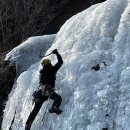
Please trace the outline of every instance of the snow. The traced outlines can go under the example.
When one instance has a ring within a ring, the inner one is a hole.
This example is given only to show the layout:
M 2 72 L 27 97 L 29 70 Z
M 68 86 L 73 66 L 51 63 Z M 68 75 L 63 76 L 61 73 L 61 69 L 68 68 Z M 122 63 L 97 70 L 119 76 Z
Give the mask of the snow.
M 5 60 L 9 60 L 13 62 L 16 62 L 17 68 L 17 70 L 18 74 L 19 74 L 29 68 L 29 66 L 39 61 L 40 59 L 40 55 L 44 55 L 46 50 L 50 47 L 56 36 L 55 34 L 51 35 L 37 36 L 28 38 L 28 39 L 17 47 L 12 50 L 12 51 L 7 54 Z
M 22 63 L 22 68 L 18 67 L 18 70 L 26 70 L 18 78 L 10 95 L 4 111 L 4 117 L 2 125 L 2 130 L 8 130 L 16 110 L 15 119 L 11 129 L 16 130 L 24 130 L 25 123 L 33 107 L 31 99 L 32 92 L 38 88 L 39 75 L 39 71 L 41 67 L 40 62 L 41 62 L 37 52 L 40 52 L 42 45 L 43 54 L 49 54 L 53 49 L 57 48 L 59 52 L 62 56 L 64 61 L 63 65 L 57 74 L 56 91 L 62 96 L 63 100 L 60 108 L 64 111 L 59 117 L 55 114 L 50 114 L 45 111 L 51 107 L 52 101 L 50 100 L 44 103 L 33 124 L 31 130 L 102 130 L 102 128 L 107 128 L 110 130 L 130 130 L 130 91 L 130 50 L 130 0 L 108 0 L 107 1 L 93 6 L 86 10 L 74 16 L 68 20 L 66 22 L 61 28 L 57 35 L 47 36 L 48 37 L 45 43 L 43 42 L 45 37 L 44 36 L 31 38 L 31 41 L 27 40 L 7 55 L 7 59 L 11 54 L 11 60 L 15 59 L 19 67 Z M 101 68 L 99 71 L 92 70 L 91 67 L 100 64 Z M 55 55 L 48 56 L 52 61 L 53 64 L 57 63 Z M 103 66 L 102 62 L 106 62 L 108 66 Z M 28 57 L 33 57 L 33 60 L 30 61 Z M 45 47 L 47 43 L 50 46 Z M 26 49 L 26 53 L 22 52 Z

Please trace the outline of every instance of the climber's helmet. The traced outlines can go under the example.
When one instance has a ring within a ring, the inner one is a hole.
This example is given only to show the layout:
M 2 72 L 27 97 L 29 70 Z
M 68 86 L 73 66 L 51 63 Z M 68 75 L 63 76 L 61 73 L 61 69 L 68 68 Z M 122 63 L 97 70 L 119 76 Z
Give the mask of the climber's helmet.
M 51 64 L 51 61 L 48 59 L 44 59 L 41 63 L 42 65 L 46 65 Z

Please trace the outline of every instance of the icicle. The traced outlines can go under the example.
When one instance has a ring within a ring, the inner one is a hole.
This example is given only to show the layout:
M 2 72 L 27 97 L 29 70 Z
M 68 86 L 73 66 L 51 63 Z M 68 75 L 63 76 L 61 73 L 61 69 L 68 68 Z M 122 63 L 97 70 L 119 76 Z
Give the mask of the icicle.
M 12 130 L 12 125 L 13 125 L 16 113 L 16 108 L 15 111 L 13 119 L 10 126 L 9 130 Z

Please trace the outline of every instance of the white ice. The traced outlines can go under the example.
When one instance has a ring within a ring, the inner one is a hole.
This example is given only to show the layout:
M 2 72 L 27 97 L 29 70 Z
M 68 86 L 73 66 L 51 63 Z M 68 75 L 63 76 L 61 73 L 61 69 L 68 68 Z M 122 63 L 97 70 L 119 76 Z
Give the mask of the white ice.
M 12 50 L 12 51 L 7 54 L 5 60 L 9 60 L 8 59 L 12 61 L 12 62 L 16 62 L 17 68 L 17 72 L 18 74 L 24 71 L 29 68 L 29 66 L 39 61 L 40 59 L 40 55 L 42 55 L 43 56 L 48 48 L 50 48 L 50 47 L 56 36 L 55 33 L 54 35 L 50 35 L 38 36 L 28 38 L 28 39 L 17 47 Z
M 49 54 L 53 49 L 58 48 L 59 53 L 62 55 L 64 61 L 63 65 L 57 74 L 56 91 L 62 96 L 63 100 L 60 108 L 64 111 L 59 117 L 55 114 L 50 114 L 45 111 L 51 107 L 52 101 L 50 100 L 44 103 L 33 124 L 31 130 L 102 130 L 102 128 L 108 128 L 108 130 L 130 130 L 130 59 L 130 0 L 107 0 L 107 1 L 93 6 L 86 10 L 74 16 L 68 20 L 66 22 L 61 28 L 57 35 L 52 38 L 51 42 L 52 46 L 48 49 L 48 48 L 43 49 L 44 54 Z M 2 130 L 8 130 L 16 110 L 14 122 L 12 126 L 12 130 L 24 130 L 25 123 L 33 107 L 31 99 L 32 92 L 38 88 L 39 72 L 41 67 L 39 58 L 38 58 L 38 53 L 41 49 L 40 45 L 34 46 L 38 49 L 36 51 L 32 44 L 33 40 L 27 42 L 30 44 L 22 44 L 23 48 L 29 53 L 21 53 L 24 51 L 20 51 L 18 55 L 19 47 L 14 49 L 11 53 L 13 59 L 18 56 L 20 56 L 16 61 L 22 61 L 25 56 L 29 57 L 32 55 L 32 48 L 34 52 L 33 56 L 35 60 L 35 54 L 37 61 L 33 60 L 30 64 L 28 57 L 21 66 L 24 71 L 24 65 L 27 70 L 22 73 L 18 78 L 10 95 L 4 111 L 4 117 L 2 126 Z M 97 64 L 101 64 L 101 68 L 98 72 L 90 68 Z M 52 61 L 53 64 L 57 63 L 55 55 L 48 56 Z M 108 66 L 103 66 L 101 62 L 106 62 Z M 37 38 L 37 43 L 40 41 L 42 42 L 41 38 Z M 26 63 L 29 68 L 26 68 Z M 34 64 L 32 64 L 33 62 L 38 62 Z

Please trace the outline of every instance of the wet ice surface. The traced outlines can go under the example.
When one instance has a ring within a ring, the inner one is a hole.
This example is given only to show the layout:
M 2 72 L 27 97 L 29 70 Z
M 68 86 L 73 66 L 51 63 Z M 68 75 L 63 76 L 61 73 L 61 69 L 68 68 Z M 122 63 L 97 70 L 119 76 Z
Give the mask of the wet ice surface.
M 74 16 L 64 24 L 56 36 L 52 40 L 52 46 L 49 48 L 42 49 L 44 53 L 49 54 L 53 49 L 58 48 L 59 53 L 62 55 L 64 61 L 63 65 L 57 74 L 56 90 L 62 97 L 64 99 L 60 108 L 64 111 L 61 115 L 50 114 L 45 111 L 51 107 L 52 101 L 50 100 L 44 103 L 33 124 L 31 130 L 100 130 L 107 127 L 111 130 L 130 130 L 129 120 L 130 114 L 130 50 L 130 5 L 129 1 L 125 0 L 109 0 L 103 3 L 95 5 L 84 11 Z M 25 123 L 33 107 L 31 100 L 32 96 L 31 97 L 32 92 L 38 88 L 39 71 L 41 67 L 39 58 L 34 65 L 33 64 L 24 72 L 19 76 L 10 95 L 9 99 L 6 105 L 4 116 L 3 124 L 2 126 L 3 130 L 8 130 L 16 110 L 15 120 L 12 126 L 12 130 L 24 130 Z M 98 71 L 92 70 L 91 67 L 100 63 L 106 62 L 108 66 L 104 66 Z M 35 49 L 31 43 L 27 45 L 23 43 L 23 48 L 28 50 L 28 56 L 32 55 L 30 50 Z M 54 54 L 49 57 L 54 65 L 56 62 L 56 58 Z M 12 53 L 13 57 L 17 57 L 18 48 Z M 20 52 L 19 55 L 24 58 L 24 53 Z M 37 47 L 37 51 L 41 49 L 38 43 Z M 30 65 L 25 57 L 24 62 Z M 22 64 L 22 69 L 24 69 L 24 64 Z M 22 62 L 23 58 L 18 60 Z M 42 47 L 44 48 L 44 42 Z

